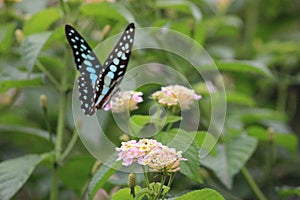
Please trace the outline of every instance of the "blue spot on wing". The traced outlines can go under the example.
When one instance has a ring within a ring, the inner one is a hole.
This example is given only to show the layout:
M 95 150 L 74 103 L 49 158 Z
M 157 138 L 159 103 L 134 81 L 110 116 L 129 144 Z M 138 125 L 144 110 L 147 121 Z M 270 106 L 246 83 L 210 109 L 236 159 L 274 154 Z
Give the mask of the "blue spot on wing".
M 105 62 L 104 68 L 105 70 L 102 75 L 98 85 L 97 84 L 96 90 L 95 107 L 98 109 L 103 108 L 107 104 L 114 93 L 118 90 L 118 86 L 120 83 L 126 70 L 129 60 L 133 44 L 134 34 L 134 24 L 129 24 L 123 33 L 121 37 L 109 56 Z
M 87 71 L 93 74 L 96 74 L 96 72 L 95 68 L 91 67 L 87 67 L 86 70 Z
M 92 85 L 95 85 L 96 82 L 98 77 L 96 74 L 92 74 L 91 72 L 90 77 L 90 78 Z
M 114 73 L 110 71 L 110 73 L 109 71 L 107 75 L 110 79 L 114 79 Z
M 92 73 L 97 75 L 97 77 L 100 73 L 102 68 L 100 63 L 96 56 L 88 44 L 84 39 L 74 28 L 69 25 L 66 25 L 65 28 L 66 36 L 69 43 L 71 47 L 73 52 L 74 60 L 77 66 L 77 69 L 80 73 L 86 75 L 84 76 L 90 77 L 89 74 Z M 95 69 L 93 70 L 89 70 L 91 69 L 87 67 L 91 67 Z
M 92 115 L 95 111 L 94 90 L 92 86 L 89 81 L 86 81 L 86 79 L 84 76 L 80 76 L 82 77 L 79 77 L 77 81 L 78 81 L 79 95 L 79 99 L 81 102 L 81 107 L 86 115 Z
M 116 72 L 117 68 L 115 65 L 111 65 L 110 64 L 109 69 L 111 72 Z

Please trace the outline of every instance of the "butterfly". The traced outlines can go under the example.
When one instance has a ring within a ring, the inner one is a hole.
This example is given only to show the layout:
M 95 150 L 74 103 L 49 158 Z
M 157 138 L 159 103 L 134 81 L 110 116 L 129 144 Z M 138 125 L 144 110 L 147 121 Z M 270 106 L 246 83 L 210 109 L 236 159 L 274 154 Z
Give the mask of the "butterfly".
M 65 33 L 72 50 L 75 63 L 81 75 L 77 80 L 79 92 L 79 99 L 81 102 L 81 107 L 86 115 L 93 115 L 97 109 L 103 109 L 107 105 L 114 94 L 118 91 L 118 87 L 125 73 L 129 61 L 134 39 L 135 27 L 133 23 L 130 23 L 126 28 L 121 37 L 104 63 L 104 65 L 102 65 L 97 57 L 88 44 L 84 39 L 72 26 L 68 25 L 65 26 Z

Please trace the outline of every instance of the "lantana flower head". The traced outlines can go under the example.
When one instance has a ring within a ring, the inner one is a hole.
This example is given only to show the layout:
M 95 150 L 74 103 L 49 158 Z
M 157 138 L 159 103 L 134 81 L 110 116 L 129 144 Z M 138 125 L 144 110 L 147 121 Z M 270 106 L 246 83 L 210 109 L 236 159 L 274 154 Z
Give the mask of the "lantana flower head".
M 123 160 L 123 164 L 124 166 L 128 166 L 135 162 L 142 164 L 144 163 L 144 159 L 145 155 L 149 153 L 152 149 L 157 148 L 162 148 L 163 145 L 155 140 L 149 139 L 143 139 L 138 142 L 135 140 L 131 140 L 127 142 L 123 142 L 120 144 L 122 144 L 120 148 L 116 148 L 116 152 L 117 150 L 119 152 L 118 156 L 119 156 L 117 160 Z
M 194 90 L 189 89 L 183 86 L 177 85 L 171 85 L 166 87 L 162 87 L 160 91 L 156 91 L 156 92 L 152 94 L 152 98 L 158 101 L 158 103 L 164 106 L 180 106 L 182 110 L 188 110 L 192 102 L 201 98 L 201 96 L 196 94 Z
M 162 146 L 164 147 L 160 149 L 155 149 L 145 156 L 144 160 L 144 164 L 148 165 L 151 171 L 164 173 L 162 172 L 175 172 L 179 170 L 180 170 L 180 161 L 183 161 L 188 160 L 182 157 L 181 151 L 176 152 L 175 148 L 170 148 L 166 146 Z
M 112 112 L 119 113 L 127 111 L 130 111 L 138 109 L 138 108 L 137 104 L 143 101 L 142 95 L 144 94 L 141 92 L 134 91 L 130 90 L 131 91 L 118 92 L 105 107 L 104 110 L 112 110 Z
M 127 142 L 123 142 L 120 148 L 115 149 L 119 152 L 117 160 L 123 160 L 123 165 L 128 166 L 135 162 L 141 165 L 148 165 L 151 171 L 158 172 L 177 172 L 180 168 L 180 161 L 184 161 L 187 160 L 181 156 L 181 151 L 176 152 L 175 148 L 170 148 L 161 144 L 161 143 L 155 140 L 151 139 L 143 139 L 138 141 L 132 140 Z

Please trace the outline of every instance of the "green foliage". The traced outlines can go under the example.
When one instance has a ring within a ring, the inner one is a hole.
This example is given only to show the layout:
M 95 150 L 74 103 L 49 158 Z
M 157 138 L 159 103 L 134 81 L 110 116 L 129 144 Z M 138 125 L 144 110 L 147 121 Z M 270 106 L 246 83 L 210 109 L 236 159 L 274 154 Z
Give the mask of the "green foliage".
M 125 132 L 130 139 L 138 139 L 140 135 L 150 132 L 150 136 L 167 146 L 183 152 L 183 156 L 188 161 L 181 161 L 180 170 L 176 175 L 171 186 L 155 182 L 146 187 L 138 176 L 135 189 L 136 199 L 154 198 L 163 185 L 164 199 L 282 199 L 299 197 L 299 155 L 300 59 L 299 2 L 282 0 L 276 1 L 267 0 L 262 4 L 258 1 L 227 1 L 161 0 L 145 1 L 137 0 L 109 2 L 99 0 L 93 3 L 75 0 L 61 1 L 0 1 L 0 153 L 0 199 L 81 199 L 88 197 L 93 200 L 101 189 L 108 191 L 116 187 L 125 187 L 112 194 L 112 199 L 134 199 L 126 185 L 126 179 L 116 172 L 121 168 L 121 162 L 116 162 L 116 154 L 97 169 L 93 169 L 94 158 L 77 139 L 77 130 L 82 137 L 97 126 L 88 124 L 89 129 L 86 133 L 75 128 L 85 124 L 86 119 L 73 121 L 71 97 L 76 73 L 70 49 L 67 45 L 64 33 L 64 24 L 74 25 L 93 47 L 122 30 L 130 22 L 134 22 L 137 28 L 152 27 L 175 30 L 203 46 L 203 51 L 199 52 L 192 48 L 186 49 L 178 43 L 177 49 L 185 51 L 195 59 L 201 59 L 200 66 L 192 66 L 185 59 L 164 50 L 163 41 L 150 34 L 136 35 L 135 50 L 132 54 L 129 69 L 147 63 L 159 63 L 170 67 L 180 73 L 202 98 L 199 102 L 199 121 L 191 117 L 183 129 L 180 125 L 185 119 L 183 113 L 165 111 L 158 107 L 154 113 L 150 115 L 148 110 L 152 105 L 148 97 L 157 87 L 156 83 L 140 87 L 144 95 L 144 101 L 140 108 L 128 117 L 129 130 L 119 129 L 109 115 L 99 119 L 109 141 L 117 146 L 123 141 L 118 137 Z M 148 73 L 138 73 L 130 76 L 143 76 L 145 80 L 149 77 L 163 77 L 167 84 L 179 84 L 176 79 L 152 67 Z M 226 106 L 226 119 L 224 124 L 218 124 L 220 115 L 212 115 L 213 107 L 218 111 Z M 156 45 L 157 49 L 139 49 L 142 42 Z M 46 95 L 46 106 L 42 108 L 39 101 L 41 95 Z M 226 104 L 219 104 L 226 91 Z M 98 145 L 97 137 L 87 138 Z M 214 75 L 214 64 L 221 73 Z M 211 60 L 204 56 L 207 52 L 211 56 Z M 83 138 L 84 146 L 90 146 Z M 87 149 L 94 155 L 96 150 Z M 190 131 L 189 127 L 198 127 Z M 159 174 L 151 178 L 158 179 Z
M 196 190 L 188 193 L 177 198 L 175 199 L 182 200 L 207 200 L 211 199 L 218 200 L 224 200 L 224 199 L 221 194 L 220 194 L 214 190 L 206 188 L 201 190 Z
M 180 171 L 185 175 L 191 179 L 201 183 L 203 181 L 202 180 L 199 173 L 198 174 L 199 169 L 199 165 L 195 165 L 195 163 L 200 163 L 199 158 L 198 152 L 199 150 L 198 146 L 194 140 L 194 139 L 196 135 L 195 133 L 188 132 L 181 129 L 172 129 L 172 130 L 158 134 L 155 138 L 156 139 L 164 144 L 168 145 L 167 146 L 175 148 L 175 149 L 184 151 L 183 156 L 183 157 L 187 159 L 187 161 L 181 163 Z M 184 148 L 189 148 L 187 149 Z
M 278 190 L 280 196 L 283 197 L 287 197 L 291 196 L 300 197 L 300 187 L 284 187 L 276 189 Z
M 43 78 L 38 76 L 34 78 L 29 78 L 22 80 L 4 80 L 0 82 L 0 92 L 4 92 L 12 88 L 22 88 L 31 87 L 42 86 L 43 84 L 42 79 Z
M 45 32 L 41 33 L 38 33 L 30 35 L 27 37 L 25 37 L 24 41 L 21 48 L 22 54 L 22 63 L 24 67 L 25 65 L 27 69 L 30 73 L 32 71 L 38 56 L 44 44 L 45 44 L 49 37 L 51 33 L 49 32 Z
M 16 27 L 15 24 L 5 24 L 0 26 L 0 39 L 1 45 L 0 49 L 1 53 L 9 53 L 5 50 L 9 49 L 13 42 L 13 38 L 10 36 L 14 34 L 14 31 Z
M 61 14 L 61 10 L 57 8 L 53 7 L 53 8 L 46 9 L 39 12 L 35 14 L 25 23 L 23 31 L 26 36 L 37 33 L 47 31 L 51 25 L 62 17 Z
M 134 199 L 130 194 L 130 188 L 124 188 L 120 190 L 119 190 L 112 196 L 112 200 L 127 200 Z M 138 186 L 137 185 L 134 189 L 136 194 L 140 192 L 141 190 L 142 189 Z M 139 197 L 134 198 L 137 200 L 143 199 L 142 198 L 143 196 Z
M 251 156 L 256 148 L 257 142 L 254 138 L 246 136 L 239 136 L 235 137 L 229 138 L 227 142 L 223 145 L 222 143 L 217 145 L 216 155 L 214 156 L 209 155 L 202 160 L 202 164 L 207 167 L 213 170 L 218 178 L 222 181 L 222 183 L 228 187 L 228 188 L 232 188 L 233 176 L 238 173 L 248 160 Z
M 42 161 L 49 158 L 53 154 L 44 154 L 42 155 L 28 155 L 18 158 L 8 160 L 1 163 L 0 164 L 0 198 L 3 199 L 10 199 L 23 185 L 27 180 L 37 165 Z
M 290 153 L 295 154 L 297 149 L 298 143 L 296 136 L 291 133 L 275 133 L 271 130 L 269 130 L 269 131 L 263 128 L 256 126 L 252 126 L 247 129 L 248 134 L 260 140 L 261 141 L 267 141 L 271 142 L 288 150 Z
M 121 162 L 116 162 L 112 167 L 104 166 L 106 165 L 101 165 L 97 171 L 95 173 L 89 185 L 89 193 L 90 197 L 94 198 L 94 195 L 95 197 L 97 191 L 106 184 L 108 180 L 116 171 L 118 169 L 121 167 Z

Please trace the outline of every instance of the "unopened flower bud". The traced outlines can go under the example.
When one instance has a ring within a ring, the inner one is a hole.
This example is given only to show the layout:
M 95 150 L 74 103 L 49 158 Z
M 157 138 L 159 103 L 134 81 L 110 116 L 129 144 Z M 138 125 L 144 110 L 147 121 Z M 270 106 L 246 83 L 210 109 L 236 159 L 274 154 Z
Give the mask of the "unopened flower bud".
M 274 134 L 274 129 L 271 127 L 269 127 L 268 130 L 269 137 L 269 141 L 273 142 L 274 140 L 275 132 Z
M 130 195 L 131 193 L 134 197 L 135 196 L 134 191 L 134 187 L 135 189 L 136 183 L 135 174 L 134 173 L 130 173 L 128 177 L 128 185 L 130 189 Z
M 130 137 L 126 134 L 123 134 L 119 137 L 120 141 L 125 142 L 129 141 Z
M 98 161 L 96 161 L 93 166 L 92 169 L 91 173 L 94 174 L 95 174 L 97 170 L 98 170 L 102 163 Z
M 16 40 L 20 45 L 22 43 L 24 39 L 24 35 L 22 30 L 20 29 L 16 29 L 15 32 L 15 36 Z
M 44 111 L 47 107 L 47 99 L 46 94 L 45 96 L 44 94 L 40 96 L 40 104 Z
M 105 25 L 102 30 L 102 36 L 105 37 L 107 36 L 111 29 L 111 26 L 109 25 Z

